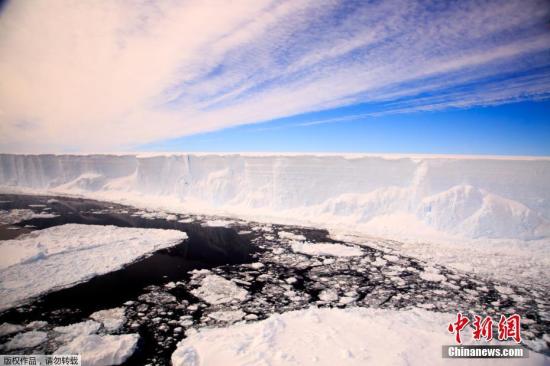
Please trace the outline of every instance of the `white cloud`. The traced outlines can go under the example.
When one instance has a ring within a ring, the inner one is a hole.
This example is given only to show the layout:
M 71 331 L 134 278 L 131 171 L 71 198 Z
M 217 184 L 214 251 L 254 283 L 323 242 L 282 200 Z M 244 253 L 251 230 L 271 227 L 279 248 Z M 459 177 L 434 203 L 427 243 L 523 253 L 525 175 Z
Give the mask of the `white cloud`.
M 9 2 L 0 14 L 0 148 L 4 151 L 118 150 L 153 141 L 355 103 L 386 103 L 385 113 L 503 103 L 515 100 L 545 98 L 550 94 L 549 30 L 544 23 L 550 14 L 546 1 L 524 0 L 499 1 L 415 2 L 407 0 L 359 2 L 360 6 L 336 1 L 208 1 L 80 1 L 62 0 L 40 1 L 21 0 Z

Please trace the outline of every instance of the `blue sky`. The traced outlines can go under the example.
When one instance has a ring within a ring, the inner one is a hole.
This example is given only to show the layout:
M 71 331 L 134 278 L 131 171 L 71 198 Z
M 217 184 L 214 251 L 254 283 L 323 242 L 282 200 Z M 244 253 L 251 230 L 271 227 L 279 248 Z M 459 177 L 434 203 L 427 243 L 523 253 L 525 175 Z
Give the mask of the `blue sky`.
M 101 152 L 151 150 L 176 151 L 326 151 L 549 155 L 548 138 L 550 87 L 550 6 L 547 0 L 360 0 L 234 0 L 222 8 L 218 0 L 204 0 L 75 2 L 71 0 L 9 0 L 0 13 L 0 152 Z
M 213 132 L 162 141 L 142 146 L 139 150 L 152 151 L 208 151 L 223 152 L 256 151 L 325 152 L 411 153 L 463 154 L 530 155 L 550 156 L 550 101 L 529 101 L 493 106 L 435 111 L 421 111 L 399 114 L 359 117 L 346 120 L 345 116 L 354 116 L 365 112 L 361 106 L 308 114 L 257 124 L 235 127 Z M 342 116 L 342 121 L 306 125 L 311 121 L 331 120 Z

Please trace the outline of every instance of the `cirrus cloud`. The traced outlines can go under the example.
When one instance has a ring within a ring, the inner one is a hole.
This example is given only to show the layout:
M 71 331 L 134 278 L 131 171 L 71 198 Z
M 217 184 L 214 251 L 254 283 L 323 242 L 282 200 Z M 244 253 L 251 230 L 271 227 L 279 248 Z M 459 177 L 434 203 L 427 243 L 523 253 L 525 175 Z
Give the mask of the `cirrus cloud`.
M 547 21 L 550 11 L 547 2 L 534 0 L 440 2 L 399 0 L 360 2 L 299 0 L 285 1 L 260 0 L 223 2 L 210 0 L 192 1 L 83 1 L 69 0 L 33 1 L 9 1 L 0 14 L 0 149 L 7 151 L 125 150 L 153 141 L 220 129 L 246 123 L 255 123 L 307 112 L 360 103 L 383 103 L 385 113 L 508 103 L 512 101 L 547 98 L 550 93 L 550 37 Z

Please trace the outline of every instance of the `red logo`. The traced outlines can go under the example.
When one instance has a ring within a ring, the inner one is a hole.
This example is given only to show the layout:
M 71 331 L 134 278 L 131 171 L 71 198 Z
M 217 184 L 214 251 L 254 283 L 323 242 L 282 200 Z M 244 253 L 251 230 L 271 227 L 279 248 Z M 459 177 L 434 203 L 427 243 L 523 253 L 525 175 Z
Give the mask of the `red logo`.
M 492 317 L 488 316 L 483 319 L 479 316 L 475 314 L 475 320 L 473 324 L 474 328 L 473 335 L 474 340 L 479 340 L 484 337 L 487 341 L 491 341 L 493 338 L 493 322 Z
M 507 318 L 502 314 L 498 326 L 498 340 L 506 340 L 511 337 L 516 343 L 521 343 L 521 330 L 520 326 L 521 318 L 519 315 L 515 314 Z
M 512 338 L 516 343 L 521 343 L 521 317 L 515 314 L 508 317 L 501 315 L 498 325 L 498 340 L 504 341 Z M 474 314 L 474 321 L 472 322 L 473 330 L 473 339 L 477 341 L 484 339 L 488 342 L 493 339 L 493 320 L 489 315 L 484 318 Z M 462 343 L 460 332 L 470 323 L 470 319 L 458 312 L 456 321 L 448 325 L 448 330 L 450 333 L 455 335 L 455 340 L 458 344 Z

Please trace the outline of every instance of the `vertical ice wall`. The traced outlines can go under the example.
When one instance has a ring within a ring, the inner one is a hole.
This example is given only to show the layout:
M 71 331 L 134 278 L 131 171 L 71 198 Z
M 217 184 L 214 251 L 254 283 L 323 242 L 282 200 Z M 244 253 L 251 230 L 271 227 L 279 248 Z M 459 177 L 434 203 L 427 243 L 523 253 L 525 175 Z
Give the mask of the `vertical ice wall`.
M 550 236 L 550 159 L 546 158 L 394 157 L 326 155 L 177 154 L 156 156 L 116 155 L 18 155 L 0 154 L 0 186 L 22 187 L 60 192 L 77 192 L 81 194 L 100 192 L 118 192 L 120 196 L 133 194 L 148 197 L 170 197 L 188 205 L 200 203 L 201 207 L 220 208 L 236 214 L 254 212 L 289 218 L 306 218 L 312 221 L 333 220 L 360 225 L 383 215 L 404 213 L 437 230 L 467 237 L 507 237 L 531 239 Z
M 0 185 L 15 186 L 43 189 L 56 187 L 71 182 L 84 175 L 96 174 L 106 181 L 130 175 L 136 170 L 137 160 L 135 156 L 89 155 L 85 156 L 69 155 L 22 155 L 0 154 Z

